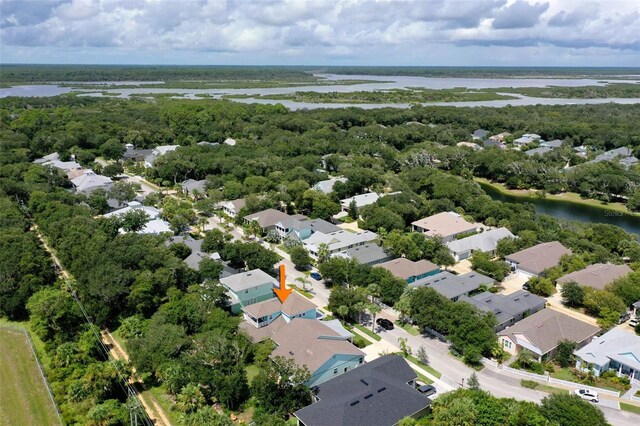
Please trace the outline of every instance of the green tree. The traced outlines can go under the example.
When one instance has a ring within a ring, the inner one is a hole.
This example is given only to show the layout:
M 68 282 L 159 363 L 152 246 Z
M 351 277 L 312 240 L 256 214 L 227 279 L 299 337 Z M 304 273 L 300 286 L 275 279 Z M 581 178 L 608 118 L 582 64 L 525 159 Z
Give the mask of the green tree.
M 473 400 L 469 397 L 464 396 L 453 399 L 449 398 L 443 401 L 442 397 L 435 400 L 433 404 L 432 414 L 433 424 L 440 426 L 448 425 L 451 426 L 472 426 L 476 425 L 476 421 L 478 414 Z
M 577 343 L 564 339 L 558 343 L 555 360 L 561 367 L 566 368 L 574 365 L 575 361 L 575 358 L 573 354 L 577 346 Z
M 141 210 L 134 209 L 125 213 L 125 214 L 120 217 L 120 223 L 123 230 L 127 232 L 137 232 L 143 229 L 147 223 L 150 219 L 149 215 L 145 211 Z
M 115 182 L 109 190 L 108 192 L 108 196 L 116 200 L 121 204 L 131 201 L 136 197 L 136 191 L 140 190 L 140 185 L 124 182 Z
M 27 304 L 27 308 L 30 314 L 30 320 L 32 328 L 37 335 L 44 341 L 60 343 L 67 341 L 72 340 L 85 322 L 79 308 L 69 293 L 52 287 L 48 287 L 37 292 L 30 297 Z
M 223 251 L 226 243 L 230 241 L 232 238 L 229 234 L 225 234 L 225 233 L 218 229 L 213 229 L 206 232 L 202 244 L 201 249 L 205 252 L 210 253 Z
M 202 280 L 218 280 L 225 266 L 220 262 L 209 258 L 203 258 L 199 263 L 199 273 Z
M 291 248 L 289 252 L 292 261 L 298 270 L 302 270 L 306 269 L 310 265 L 312 260 L 307 251 L 303 246 L 296 246 Z
M 206 401 L 202 392 L 197 385 L 193 383 L 189 383 L 184 387 L 176 397 L 176 403 L 175 405 L 177 410 L 184 413 L 192 413 L 203 407 Z
M 280 356 L 275 356 L 272 361 L 263 367 L 252 383 L 252 393 L 256 401 L 256 404 L 268 413 L 283 415 L 293 412 L 311 403 L 311 393 L 305 385 L 306 382 L 311 379 L 311 374 L 306 367 L 302 368 L 298 367 L 294 360 L 285 358 Z
M 479 380 L 476 373 L 474 372 L 473 372 L 467 381 L 467 386 L 472 390 L 478 390 L 480 389 L 480 385 Z
M 583 305 L 585 294 L 584 288 L 575 282 L 567 282 L 563 284 L 561 292 L 564 304 L 573 307 L 578 307 Z
M 233 421 L 228 417 L 226 415 L 217 413 L 215 409 L 209 406 L 204 406 L 195 412 L 183 415 L 180 419 L 180 425 L 185 426 L 233 426 Z
M 382 308 L 376 303 L 370 303 L 367 308 L 368 312 L 371 314 L 372 318 L 372 332 L 376 333 L 375 332 L 375 322 L 377 314 L 381 312 Z
M 348 211 L 347 212 L 349 217 L 354 220 L 358 219 L 359 215 L 358 208 L 355 199 L 352 199 L 348 207 Z
M 581 399 L 577 395 L 563 393 L 561 394 L 553 394 L 546 397 L 542 400 L 540 411 L 545 418 L 549 421 L 560 426 L 590 425 L 591 426 L 609 426 L 601 410 L 589 402 Z

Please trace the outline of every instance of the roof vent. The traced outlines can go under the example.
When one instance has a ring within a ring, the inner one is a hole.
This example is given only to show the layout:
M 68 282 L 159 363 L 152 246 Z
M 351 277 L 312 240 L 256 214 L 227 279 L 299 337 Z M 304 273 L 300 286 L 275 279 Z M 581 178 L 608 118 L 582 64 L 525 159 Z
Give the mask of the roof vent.
M 383 387 L 379 389 L 378 388 L 377 393 L 380 393 L 384 391 L 385 389 L 386 391 L 386 387 Z
M 292 357 L 294 355 L 293 351 L 289 351 L 289 353 Z
M 368 386 L 370 384 L 363 379 L 360 379 L 360 380 L 364 385 Z
M 374 395 L 371 393 L 370 393 L 364 396 L 364 398 L 365 400 L 370 398 Z
M 359 400 L 357 400 L 355 401 L 350 403 L 350 406 L 354 406 L 358 404 L 359 402 Z

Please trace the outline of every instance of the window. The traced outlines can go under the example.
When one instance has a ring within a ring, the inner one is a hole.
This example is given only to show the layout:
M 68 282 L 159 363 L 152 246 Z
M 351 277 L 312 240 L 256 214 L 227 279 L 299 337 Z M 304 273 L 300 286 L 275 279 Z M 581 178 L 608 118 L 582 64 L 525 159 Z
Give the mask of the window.
M 334 369 L 333 373 L 335 376 L 338 372 L 338 369 L 336 369 L 338 368 Z
M 345 367 L 344 369 L 344 373 L 346 373 L 348 371 L 348 367 Z

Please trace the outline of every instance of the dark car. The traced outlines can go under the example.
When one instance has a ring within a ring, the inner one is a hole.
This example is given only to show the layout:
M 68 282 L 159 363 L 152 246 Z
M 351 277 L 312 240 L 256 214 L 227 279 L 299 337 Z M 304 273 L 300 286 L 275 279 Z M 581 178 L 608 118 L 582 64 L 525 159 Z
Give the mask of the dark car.
M 530 285 L 527 283 L 526 283 L 522 286 L 522 290 L 529 291 L 530 291 Z
M 436 388 L 432 385 L 422 385 L 417 388 L 418 391 L 427 396 L 428 396 L 432 395 L 436 393 Z
M 394 329 L 394 325 L 393 322 L 387 319 L 383 318 L 378 318 L 376 321 L 377 324 L 381 327 L 386 330 L 392 330 Z
M 321 280 L 322 278 L 322 276 L 317 272 L 311 272 L 310 275 L 310 277 L 316 280 Z

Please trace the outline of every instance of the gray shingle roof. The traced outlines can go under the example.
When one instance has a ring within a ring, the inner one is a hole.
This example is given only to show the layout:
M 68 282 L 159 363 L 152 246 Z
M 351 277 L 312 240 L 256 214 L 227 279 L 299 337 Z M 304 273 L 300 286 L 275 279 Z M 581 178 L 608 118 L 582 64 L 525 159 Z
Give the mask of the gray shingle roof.
M 425 260 L 422 260 L 415 262 L 405 258 L 400 258 L 376 265 L 388 270 L 395 276 L 405 280 L 412 277 L 435 271 L 440 269 L 439 266 Z
M 471 250 L 475 250 L 485 252 L 491 252 L 495 250 L 499 241 L 504 238 L 512 238 L 515 236 L 507 229 L 503 227 L 486 231 L 464 238 L 447 243 L 447 247 L 454 253 L 461 253 Z
M 415 288 L 425 286 L 430 287 L 442 295 L 450 299 L 454 299 L 473 291 L 478 290 L 482 284 L 494 284 L 493 279 L 476 272 L 471 272 L 460 275 L 455 275 L 448 271 L 444 271 L 434 275 L 426 277 L 409 284 L 410 287 Z
M 259 269 L 255 269 L 250 271 L 241 273 L 220 279 L 220 283 L 226 287 L 237 293 L 241 291 L 261 285 L 270 282 L 272 283 L 274 287 L 280 286 L 276 280 L 265 272 Z
M 525 154 L 530 157 L 531 157 L 537 154 L 538 155 L 543 155 L 547 153 L 552 151 L 552 147 L 539 147 L 529 150 L 525 151 Z
M 319 401 L 295 412 L 294 415 L 307 426 L 379 426 L 394 425 L 405 417 L 414 415 L 430 405 L 432 401 L 407 383 L 415 379 L 417 375 L 402 357 L 395 355 L 386 355 L 319 385 L 316 393 Z
M 631 268 L 626 265 L 618 265 L 597 263 L 597 264 L 590 265 L 583 269 L 565 275 L 557 280 L 558 283 L 566 283 L 572 281 L 584 286 L 588 286 L 600 290 L 604 290 L 606 285 L 633 272 Z
M 542 305 L 546 305 L 546 299 L 532 294 L 523 290 L 519 290 L 508 295 L 483 292 L 472 297 L 460 296 L 459 302 L 468 302 L 484 312 L 492 312 L 496 317 L 498 325 L 502 324 L 508 321 L 513 317 L 517 317 L 523 313 Z
M 552 242 L 542 243 L 537 245 L 506 256 L 505 260 L 518 264 L 518 268 L 526 272 L 532 273 L 537 275 L 547 269 L 558 265 L 562 256 L 566 254 L 572 254 L 571 250 L 567 249 L 557 240 Z
M 251 222 L 255 220 L 262 228 L 266 228 L 275 226 L 275 224 L 281 221 L 287 221 L 292 218 L 287 214 L 278 210 L 272 209 L 267 209 L 262 211 L 251 214 L 244 217 L 245 221 Z
M 367 244 L 347 249 L 335 254 L 337 256 L 341 256 L 357 260 L 361 264 L 370 264 L 379 263 L 390 259 L 394 256 L 389 255 L 382 247 L 375 243 L 367 243 Z

